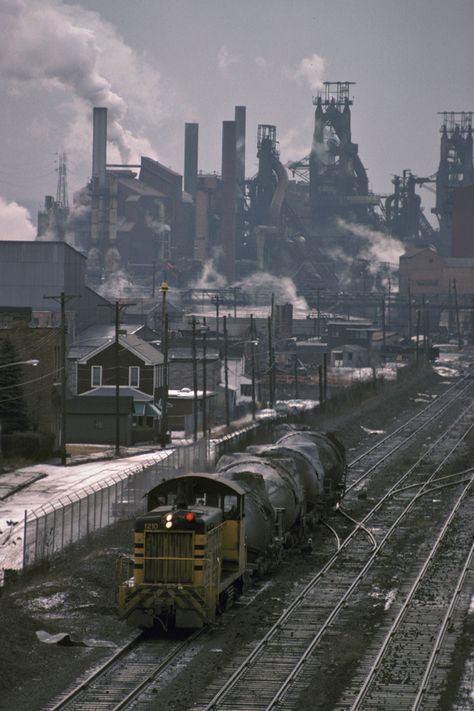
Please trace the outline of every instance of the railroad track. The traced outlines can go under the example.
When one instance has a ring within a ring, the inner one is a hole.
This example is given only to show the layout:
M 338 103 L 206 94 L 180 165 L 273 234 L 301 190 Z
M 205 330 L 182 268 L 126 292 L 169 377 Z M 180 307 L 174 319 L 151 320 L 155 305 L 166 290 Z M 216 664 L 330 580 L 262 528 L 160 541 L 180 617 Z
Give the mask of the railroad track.
M 446 390 L 442 395 L 432 401 L 396 429 L 392 431 L 349 463 L 348 467 L 349 473 L 346 494 L 352 491 L 357 491 L 361 482 L 367 480 L 378 469 L 402 450 L 406 449 L 407 445 L 412 441 L 416 442 L 416 437 L 422 433 L 428 426 L 434 425 L 441 420 L 443 416 L 449 413 L 450 408 L 456 407 L 465 395 L 469 396 L 472 389 L 472 380 L 471 376 L 465 376 Z
M 458 390 L 455 400 L 464 402 L 464 410 L 455 420 L 397 480 L 386 484 L 389 489 L 340 544 L 339 549 L 325 565 L 305 586 L 263 638 L 251 651 L 245 650 L 239 655 L 227 678 L 218 680 L 195 705 L 196 711 L 243 710 L 247 711 L 306 708 L 300 699 L 315 673 L 325 668 L 331 675 L 331 657 L 336 636 L 345 635 L 358 620 L 359 608 L 377 588 L 377 580 L 389 573 L 419 522 L 418 506 L 424 491 L 432 486 L 443 486 L 451 493 L 463 482 L 464 472 L 457 476 L 443 474 L 444 468 L 455 456 L 472 426 L 473 406 L 469 393 L 470 383 L 464 383 Z M 425 542 L 412 550 L 410 560 L 404 562 L 395 608 L 405 593 L 406 581 L 413 573 L 419 557 L 430 544 Z M 430 521 L 424 520 L 426 539 L 430 537 L 444 514 L 444 502 L 440 499 L 437 505 L 432 505 Z M 317 708 L 314 694 L 309 702 L 312 708 Z M 386 623 L 380 614 L 379 627 Z M 386 460 L 386 452 L 382 451 L 381 459 Z M 435 457 L 440 463 L 433 464 Z M 386 707 L 379 704 L 378 710 Z
M 436 663 L 445 642 L 455 629 L 458 598 L 462 593 L 470 595 L 470 588 L 466 584 L 472 571 L 471 566 L 474 555 L 474 522 L 472 516 L 474 469 L 461 474 L 469 475 L 469 479 L 455 503 L 411 587 L 392 624 L 382 640 L 374 640 L 368 662 L 363 662 L 335 711 L 343 711 L 399 711 L 407 708 L 413 711 L 434 711 L 438 709 L 444 679 L 442 675 L 436 675 Z M 417 496 L 427 495 L 439 490 L 439 486 L 427 489 Z
M 200 630 L 184 640 L 177 641 L 140 634 L 123 647 L 100 667 L 62 695 L 59 699 L 46 706 L 44 711 L 104 711 L 117 711 L 128 708 L 146 689 L 157 682 L 159 676 L 164 674 L 178 658 L 188 652 L 192 644 L 203 631 Z
M 302 678 L 305 667 L 314 655 L 314 650 L 345 607 L 349 598 L 363 578 L 360 573 L 377 556 L 381 538 L 372 531 L 381 527 L 373 519 L 378 509 L 375 505 L 360 523 L 341 511 L 350 529 L 341 535 L 330 526 L 336 537 L 337 551 L 327 562 L 319 573 L 306 581 L 298 599 L 291 604 L 262 641 L 242 662 L 226 683 L 224 693 L 220 685 L 210 687 L 209 693 L 202 703 L 202 709 L 253 709 L 272 708 L 278 703 L 278 708 L 291 708 L 289 690 L 296 691 L 306 683 Z M 190 640 L 174 644 L 167 640 L 146 640 L 137 638 L 89 677 L 67 692 L 53 705 L 47 707 L 46 711 L 93 711 L 115 711 L 129 707 L 150 685 L 159 686 L 157 679 L 181 655 L 185 655 Z M 364 457 L 367 468 L 373 473 L 402 448 L 404 440 L 412 440 L 429 425 L 444 415 L 464 397 L 471 384 L 464 380 L 458 382 L 409 421 L 379 442 L 350 465 L 355 475 L 347 490 L 354 491 L 363 477 L 357 471 Z M 407 491 L 413 486 L 413 497 L 419 496 L 422 483 L 414 474 L 415 466 L 408 473 L 392 484 L 390 491 L 401 488 L 411 474 L 417 482 L 407 486 Z M 241 692 L 242 682 L 250 692 L 250 697 Z M 267 661 L 260 659 L 262 648 L 267 653 Z M 343 600 L 339 605 L 335 605 L 335 598 Z M 406 498 L 407 494 L 400 494 L 399 500 Z M 313 622 L 307 626 L 308 618 Z

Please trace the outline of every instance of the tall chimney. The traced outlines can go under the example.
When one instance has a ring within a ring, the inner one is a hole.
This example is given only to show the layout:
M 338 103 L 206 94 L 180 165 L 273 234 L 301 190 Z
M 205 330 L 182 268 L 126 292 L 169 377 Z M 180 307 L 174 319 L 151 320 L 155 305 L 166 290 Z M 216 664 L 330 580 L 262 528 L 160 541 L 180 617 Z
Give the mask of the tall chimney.
M 198 134 L 199 124 L 195 123 L 185 123 L 185 130 L 184 163 L 184 191 L 195 197 L 197 183 L 198 161 Z
M 220 240 L 223 251 L 222 262 L 224 273 L 231 284 L 235 279 L 235 242 L 236 220 L 236 162 L 236 121 L 223 121 L 222 146 L 222 207 Z
M 246 148 L 245 144 L 246 140 L 246 106 L 235 106 L 236 139 L 237 160 L 236 177 L 239 190 L 243 195 L 243 187 L 245 179 L 245 158 Z
M 107 108 L 98 107 L 94 107 L 93 112 L 93 145 L 92 168 L 92 178 L 97 180 L 99 188 L 106 188 L 106 158 L 107 136 Z

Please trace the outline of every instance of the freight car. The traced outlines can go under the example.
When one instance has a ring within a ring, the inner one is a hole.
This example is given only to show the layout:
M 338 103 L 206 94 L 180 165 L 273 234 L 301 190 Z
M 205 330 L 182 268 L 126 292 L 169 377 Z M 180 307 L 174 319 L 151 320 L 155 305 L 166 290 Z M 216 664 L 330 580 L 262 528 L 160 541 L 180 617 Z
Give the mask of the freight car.
M 220 457 L 214 473 L 190 473 L 163 481 L 147 494 L 147 512 L 135 521 L 134 576 L 119 587 L 119 615 L 135 626 L 150 627 L 160 624 L 165 629 L 172 627 L 198 627 L 214 620 L 216 614 L 241 593 L 250 575 L 266 573 L 278 564 L 284 550 L 303 538 L 325 510 L 337 503 L 344 491 L 346 468 L 344 447 L 334 435 L 314 431 L 288 429 L 275 444 L 249 447 L 243 452 Z

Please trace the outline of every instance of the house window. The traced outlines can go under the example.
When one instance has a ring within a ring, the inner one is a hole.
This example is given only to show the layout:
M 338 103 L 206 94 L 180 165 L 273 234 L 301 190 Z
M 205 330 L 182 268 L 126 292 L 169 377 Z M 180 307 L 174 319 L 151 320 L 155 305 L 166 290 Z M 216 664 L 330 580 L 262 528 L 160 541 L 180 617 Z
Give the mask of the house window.
M 140 384 L 140 370 L 139 366 L 130 366 L 129 369 L 129 386 L 132 387 L 138 388 Z
M 163 368 L 163 366 L 159 365 L 155 365 L 155 387 L 159 387 L 164 385 Z
M 91 387 L 100 387 L 102 384 L 102 366 L 97 365 L 93 365 L 92 367 L 91 365 Z

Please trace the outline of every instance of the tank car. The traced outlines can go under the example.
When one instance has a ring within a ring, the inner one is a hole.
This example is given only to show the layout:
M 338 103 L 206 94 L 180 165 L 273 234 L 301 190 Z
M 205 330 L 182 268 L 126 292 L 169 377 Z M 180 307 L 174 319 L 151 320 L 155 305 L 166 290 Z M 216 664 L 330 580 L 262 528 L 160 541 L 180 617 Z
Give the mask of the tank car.
M 288 429 L 275 444 L 249 447 L 245 452 L 221 456 L 213 474 L 189 473 L 162 482 L 147 494 L 147 512 L 135 521 L 134 576 L 119 587 L 119 614 L 135 626 L 150 627 L 159 624 L 165 627 L 198 627 L 213 621 L 216 614 L 242 592 L 249 575 L 266 573 L 279 563 L 284 549 L 303 537 L 308 529 L 319 519 L 323 510 L 334 505 L 344 492 L 346 467 L 344 447 L 333 435 L 313 431 L 293 430 Z

